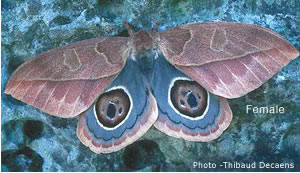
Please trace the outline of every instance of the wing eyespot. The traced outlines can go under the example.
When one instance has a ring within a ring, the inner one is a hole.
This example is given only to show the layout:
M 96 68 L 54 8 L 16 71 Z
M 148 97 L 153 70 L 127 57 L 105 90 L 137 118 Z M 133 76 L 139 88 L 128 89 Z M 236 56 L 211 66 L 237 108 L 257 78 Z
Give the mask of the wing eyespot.
M 105 92 L 99 96 L 94 105 L 94 113 L 97 121 L 100 126 L 108 130 L 112 130 L 117 128 L 122 124 L 123 124 L 130 114 L 130 113 L 132 106 L 131 97 L 125 88 L 119 87 Z
M 175 78 L 169 87 L 169 103 L 174 111 L 185 118 L 194 120 L 197 119 L 202 119 L 207 111 L 209 103 L 209 93 L 195 81 L 192 81 L 186 78 Z

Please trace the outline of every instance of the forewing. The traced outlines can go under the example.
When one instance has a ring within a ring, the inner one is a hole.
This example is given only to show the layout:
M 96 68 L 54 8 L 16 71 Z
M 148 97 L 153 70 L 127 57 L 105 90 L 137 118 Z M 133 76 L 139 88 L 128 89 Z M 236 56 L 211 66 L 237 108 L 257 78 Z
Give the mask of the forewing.
M 142 75 L 134 61 L 128 60 L 125 67 L 115 80 L 105 90 L 91 107 L 85 112 L 80 115 L 80 119 L 77 128 L 77 135 L 83 144 L 89 147 L 93 152 L 100 153 L 108 153 L 117 151 L 132 143 L 145 134 L 157 119 L 158 113 L 156 101 L 146 83 Z
M 209 23 L 198 23 L 179 26 L 165 31 L 160 34 L 160 39 L 159 46 L 168 61 L 186 74 L 191 77 L 208 90 L 214 94 L 229 98 L 234 98 L 242 96 L 257 88 L 270 78 L 284 66 L 299 55 L 298 50 L 278 34 L 268 29 L 254 25 L 239 23 L 215 22 Z
M 127 38 L 123 37 L 113 37 L 111 38 L 98 38 L 76 42 L 65 46 L 50 50 L 30 59 L 23 64 L 12 74 L 6 86 L 5 93 L 10 95 L 51 115 L 67 118 L 76 116 L 88 108 L 108 84 L 112 82 L 115 77 L 121 70 L 124 64 L 126 58 Z

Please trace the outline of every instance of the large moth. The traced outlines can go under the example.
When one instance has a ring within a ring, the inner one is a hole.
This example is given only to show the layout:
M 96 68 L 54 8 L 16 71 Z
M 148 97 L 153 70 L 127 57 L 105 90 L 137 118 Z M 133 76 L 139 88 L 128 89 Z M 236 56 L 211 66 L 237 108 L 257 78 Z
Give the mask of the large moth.
M 206 142 L 218 138 L 229 125 L 232 118 L 232 112 L 226 99 L 238 98 L 252 91 L 260 86 L 282 68 L 299 55 L 298 50 L 278 34 L 268 29 L 254 25 L 239 23 L 218 22 L 198 23 L 183 25 L 158 33 L 156 24 L 152 32 L 144 30 L 134 33 L 128 24 L 124 22 L 130 37 L 103 37 L 81 41 L 47 51 L 27 61 L 14 71 L 6 86 L 5 93 L 10 95 L 51 115 L 66 118 L 80 116 L 77 128 L 77 135 L 81 142 L 97 153 L 108 153 L 120 150 L 140 138 L 153 125 L 158 129 L 168 135 L 186 140 Z

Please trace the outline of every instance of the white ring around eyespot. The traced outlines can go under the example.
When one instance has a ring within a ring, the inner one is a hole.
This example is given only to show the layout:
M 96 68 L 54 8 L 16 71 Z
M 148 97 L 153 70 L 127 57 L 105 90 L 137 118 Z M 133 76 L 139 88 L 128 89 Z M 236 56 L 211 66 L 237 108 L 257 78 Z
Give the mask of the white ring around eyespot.
M 171 90 L 174 85 L 174 83 L 178 80 L 194 81 L 186 77 L 176 77 L 178 78 L 174 78 L 171 82 L 169 86 L 168 93 L 168 102 L 171 107 L 176 113 L 185 118 L 192 120 L 199 120 L 204 118 L 204 117 L 208 111 L 210 100 L 210 96 L 209 92 L 205 89 L 205 90 L 207 93 L 207 105 L 204 112 L 201 116 L 198 117 L 198 116 L 194 118 L 192 117 L 187 116 L 181 113 L 176 109 L 171 100 Z
M 116 86 L 114 87 L 113 87 L 106 91 L 105 93 L 109 92 L 113 90 L 121 89 L 128 95 L 130 103 L 130 107 L 128 112 L 125 118 L 125 119 L 122 120 L 119 124 L 114 127 L 107 127 L 105 126 L 98 120 L 96 110 L 96 103 L 94 106 L 94 110 L 93 108 L 95 119 L 96 117 L 97 122 L 100 126 L 106 130 L 112 130 L 116 129 L 122 125 L 128 118 L 132 110 L 132 102 L 133 104 L 131 96 L 128 91 L 124 86 Z

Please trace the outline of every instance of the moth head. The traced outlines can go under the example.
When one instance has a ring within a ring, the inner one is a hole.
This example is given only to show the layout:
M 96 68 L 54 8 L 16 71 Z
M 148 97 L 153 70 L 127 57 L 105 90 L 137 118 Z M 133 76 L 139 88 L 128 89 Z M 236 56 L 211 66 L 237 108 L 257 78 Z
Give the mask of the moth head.
M 131 39 L 130 44 L 129 42 L 131 49 L 132 47 L 135 53 L 139 53 L 144 51 L 148 51 L 154 48 L 157 48 L 157 44 L 156 41 L 159 36 L 158 35 L 157 30 L 158 26 L 158 22 L 156 22 L 152 31 L 142 30 L 135 33 L 134 32 L 133 30 L 128 24 L 125 20 L 123 20 L 123 24 L 127 30 L 129 35 L 130 35 Z
M 101 94 L 95 103 L 94 108 L 94 113 L 98 122 L 98 124 L 108 130 L 110 129 L 114 129 L 120 126 L 128 117 L 131 111 L 132 105 L 131 97 L 125 88 L 119 87 L 121 88 L 115 88 Z
M 142 30 L 141 31 L 134 33 L 134 34 L 131 41 L 132 41 L 132 45 L 136 52 L 138 52 L 147 51 L 152 49 L 154 45 L 154 41 L 152 35 L 154 35 L 154 33 L 150 31 Z
M 206 112 L 208 105 L 209 101 L 208 100 L 208 92 L 196 82 L 190 80 L 186 78 L 178 78 L 174 80 L 173 81 L 169 87 L 169 103 L 174 110 L 176 112 L 182 116 L 190 119 L 199 118 Z

